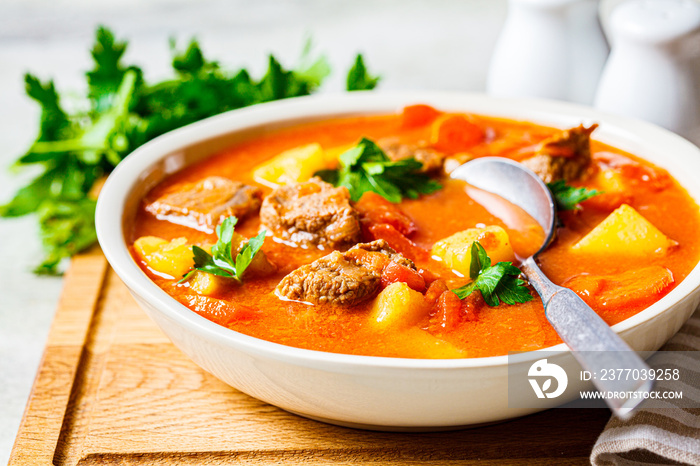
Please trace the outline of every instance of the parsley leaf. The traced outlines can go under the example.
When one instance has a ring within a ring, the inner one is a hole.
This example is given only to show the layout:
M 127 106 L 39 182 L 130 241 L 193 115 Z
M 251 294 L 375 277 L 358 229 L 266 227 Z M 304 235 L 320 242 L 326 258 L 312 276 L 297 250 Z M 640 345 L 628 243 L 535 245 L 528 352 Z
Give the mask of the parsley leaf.
M 306 42 L 302 52 L 299 64 L 294 72 L 297 78 L 307 83 L 308 89 L 313 90 L 320 86 L 326 77 L 330 76 L 331 70 L 328 60 L 324 54 L 314 60 L 312 52 L 313 48 L 313 43 L 309 37 Z
M 116 41 L 112 32 L 103 26 L 99 26 L 96 32 L 96 39 L 91 52 L 94 62 L 94 68 L 86 73 L 89 91 L 88 96 L 92 102 L 93 110 L 97 112 L 103 111 L 111 105 L 111 99 L 117 92 L 127 71 L 131 71 L 136 74 L 139 81 L 141 80 L 141 70 L 133 65 L 128 67 L 121 64 L 121 59 L 127 47 L 126 42 Z
M 473 241 L 471 249 L 470 277 L 473 281 L 459 288 L 452 290 L 460 299 L 464 299 L 476 290 L 481 292 L 485 302 L 490 306 L 494 307 L 499 305 L 501 300 L 507 304 L 525 303 L 533 299 L 528 289 L 524 286 L 526 282 L 518 278 L 520 270 L 510 262 L 500 262 L 492 266 L 491 261 L 485 250 L 478 241 Z
M 175 53 L 172 60 L 172 66 L 174 70 L 182 75 L 189 75 L 193 76 L 206 68 L 213 70 L 218 68 L 218 64 L 215 62 L 207 62 L 204 57 L 203 53 L 197 41 L 191 40 L 186 50 L 181 53 Z M 174 50 L 175 45 L 174 43 L 171 44 Z
M 218 239 L 217 243 L 211 248 L 211 254 L 197 246 L 192 246 L 193 256 L 195 264 L 194 269 L 185 274 L 178 283 L 185 281 L 197 270 L 219 276 L 241 280 L 246 270 L 255 256 L 260 250 L 264 242 L 266 231 L 262 231 L 255 237 L 247 241 L 239 251 L 235 259 L 232 256 L 232 244 L 237 218 L 233 216 L 227 218 L 215 228 Z
M 56 91 L 53 80 L 43 85 L 38 78 L 29 73 L 25 74 L 25 88 L 27 95 L 39 103 L 41 107 L 40 128 L 37 140 L 42 141 L 47 141 L 56 140 L 70 134 L 71 124 L 66 113 L 60 105 L 58 93 Z
M 339 170 L 323 170 L 315 173 L 315 175 L 336 186 L 344 186 L 349 190 L 352 201 L 357 202 L 365 192 L 370 191 L 375 192 L 391 202 L 398 203 L 405 197 L 416 199 L 422 194 L 429 194 L 442 188 L 441 184 L 419 171 L 423 164 L 412 158 L 392 161 L 377 144 L 367 138 L 363 138 L 358 145 L 341 154 L 339 158 L 340 166 Z
M 0 206 L 0 216 L 7 217 L 16 217 L 25 215 L 36 211 L 43 201 L 49 194 L 54 178 L 52 170 L 46 170 L 43 174 L 34 179 L 31 183 L 19 189 L 8 203 Z
M 346 83 L 346 88 L 348 91 L 365 90 L 371 90 L 376 87 L 381 77 L 372 77 L 367 71 L 364 62 L 362 54 L 357 54 L 354 65 L 348 72 Z
M 551 191 L 559 210 L 574 210 L 580 208 L 579 203 L 591 198 L 602 193 L 603 192 L 592 189 L 588 189 L 583 187 L 577 188 L 566 184 L 565 180 L 558 180 L 547 184 L 547 186 Z
M 60 200 L 52 199 L 42 203 L 38 212 L 42 242 L 46 251 L 46 256 L 40 265 L 36 267 L 35 272 L 39 274 L 51 274 L 63 258 L 68 257 L 88 248 L 96 241 L 95 224 L 94 220 L 96 203 L 94 199 Z
M 242 277 L 245 271 L 261 248 L 264 242 L 266 231 L 263 230 L 256 236 L 250 239 L 243 247 L 237 255 L 235 262 L 235 271 L 237 277 Z

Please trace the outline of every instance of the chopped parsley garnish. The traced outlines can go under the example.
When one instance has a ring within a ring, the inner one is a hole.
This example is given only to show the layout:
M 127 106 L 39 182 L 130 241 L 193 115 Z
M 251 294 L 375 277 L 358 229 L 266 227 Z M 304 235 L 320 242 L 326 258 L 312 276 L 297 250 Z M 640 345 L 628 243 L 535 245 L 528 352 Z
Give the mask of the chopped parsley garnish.
M 419 171 L 423 165 L 413 158 L 392 161 L 377 144 L 367 138 L 363 138 L 358 145 L 340 155 L 340 168 L 336 170 L 322 170 L 315 174 L 335 186 L 345 186 L 349 191 L 353 201 L 358 201 L 365 192 L 371 191 L 376 193 L 393 203 L 399 203 L 404 196 L 415 200 L 422 194 L 427 194 L 440 190 L 442 185 Z
M 232 255 L 232 244 L 237 218 L 233 216 L 227 218 L 215 228 L 218 240 L 211 250 L 212 254 L 197 246 L 192 246 L 193 257 L 195 264 L 194 268 L 186 274 L 178 283 L 185 281 L 197 270 L 219 276 L 241 280 L 243 275 L 255 256 L 260 250 L 264 242 L 266 231 L 262 231 L 256 236 L 247 241 L 240 250 L 234 259 Z
M 577 188 L 566 184 L 565 180 L 559 180 L 546 184 L 552 193 L 559 210 L 573 210 L 580 208 L 578 204 L 597 195 L 602 194 L 602 192 L 592 189 L 588 189 L 583 187 Z
M 381 78 L 370 76 L 366 69 L 362 55 L 358 54 L 356 58 L 355 63 L 348 73 L 346 84 L 347 91 L 366 90 L 371 90 L 375 88 Z
M 524 286 L 526 282 L 518 278 L 522 272 L 510 262 L 499 262 L 492 266 L 491 261 L 485 250 L 478 241 L 474 241 L 471 248 L 470 277 L 473 281 L 459 288 L 452 290 L 462 300 L 476 290 L 480 291 L 486 303 L 493 307 L 500 305 L 500 300 L 507 304 L 525 303 L 533 299 L 528 288 Z
M 299 67 L 286 71 L 274 56 L 269 56 L 267 72 L 260 80 L 254 80 L 244 68 L 232 73 L 224 70 L 218 62 L 207 59 L 196 41 L 191 41 L 183 52 L 173 51 L 172 66 L 174 78 L 155 83 L 146 83 L 142 68 L 122 63 L 128 43 L 116 39 L 109 29 L 99 26 L 91 53 L 94 63 L 93 69 L 86 73 L 88 91 L 85 99 L 72 106 L 78 110 L 70 112 L 64 107 L 52 81 L 43 82 L 29 73 L 25 76 L 26 94 L 41 105 L 41 114 L 37 138 L 27 152 L 14 164 L 18 167 L 37 165 L 44 169 L 30 183 L 17 191 L 13 199 L 0 207 L 0 217 L 15 217 L 35 213 L 39 220 L 46 257 L 36 269 L 37 273 L 56 274 L 62 260 L 94 244 L 96 240 L 93 214 L 95 185 L 127 155 L 141 145 L 166 132 L 222 112 L 264 102 L 309 94 L 318 88 L 331 70 L 325 57 L 312 58 L 309 41 L 304 49 Z M 370 78 L 359 55 L 348 77 L 348 90 L 375 86 L 378 78 Z

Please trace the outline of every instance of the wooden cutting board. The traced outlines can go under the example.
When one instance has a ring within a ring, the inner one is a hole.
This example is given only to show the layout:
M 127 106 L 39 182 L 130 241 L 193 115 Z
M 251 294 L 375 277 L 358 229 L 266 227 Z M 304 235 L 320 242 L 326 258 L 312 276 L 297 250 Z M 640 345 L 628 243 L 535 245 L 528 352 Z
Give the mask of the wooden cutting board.
M 442 433 L 380 433 L 337 427 L 296 416 L 247 396 L 204 372 L 171 344 L 165 336 L 138 307 L 98 249 L 73 259 L 34 387 L 11 456 L 9 465 L 90 465 L 95 464 L 140 465 L 182 464 L 203 465 L 235 463 L 252 465 L 263 464 L 434 464 L 587 464 L 592 445 L 610 416 L 606 409 L 557 409 L 509 422 L 478 428 Z

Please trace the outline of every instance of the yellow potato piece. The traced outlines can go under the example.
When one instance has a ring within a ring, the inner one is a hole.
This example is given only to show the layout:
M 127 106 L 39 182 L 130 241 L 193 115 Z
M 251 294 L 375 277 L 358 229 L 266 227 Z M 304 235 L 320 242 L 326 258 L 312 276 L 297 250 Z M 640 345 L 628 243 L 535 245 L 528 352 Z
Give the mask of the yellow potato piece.
M 308 181 L 312 177 L 315 172 L 327 168 L 327 164 L 326 157 L 322 148 L 318 143 L 314 143 L 285 151 L 260 165 L 255 169 L 253 173 L 255 181 L 268 186 L 275 187 L 285 184 Z
M 591 254 L 610 254 L 640 257 L 651 254 L 664 254 L 668 248 L 675 246 L 677 243 L 667 237 L 633 208 L 627 204 L 623 204 L 612 213 L 572 247 L 573 251 Z
M 626 189 L 626 184 L 621 174 L 612 170 L 603 169 L 596 172 L 590 181 L 602 191 L 606 193 L 611 193 L 624 192 Z
M 481 228 L 471 228 L 454 234 L 435 243 L 432 249 L 432 254 L 442 259 L 446 265 L 468 277 L 471 263 L 471 246 L 474 241 L 478 241 L 491 259 L 493 265 L 502 261 L 512 261 L 516 258 L 507 233 L 501 226 L 492 225 Z
M 155 271 L 173 278 L 179 278 L 190 270 L 194 264 L 191 246 L 184 237 L 178 238 L 168 241 L 161 238 L 150 236 L 145 236 L 137 239 L 134 243 L 134 248 L 139 257 L 146 262 L 149 268 Z
M 422 294 L 410 288 L 406 283 L 400 282 L 396 282 L 383 289 L 375 299 L 370 315 L 370 321 L 383 327 L 394 326 L 408 327 L 424 316 L 427 311 L 424 298 Z
M 233 280 L 196 270 L 188 280 L 190 289 L 202 295 L 210 296 L 218 292 L 225 286 L 225 281 Z
M 466 351 L 459 349 L 449 342 L 437 338 L 426 331 L 416 327 L 412 327 L 405 330 L 407 346 L 404 350 L 402 347 L 402 353 L 417 358 L 444 359 L 465 358 L 470 356 Z

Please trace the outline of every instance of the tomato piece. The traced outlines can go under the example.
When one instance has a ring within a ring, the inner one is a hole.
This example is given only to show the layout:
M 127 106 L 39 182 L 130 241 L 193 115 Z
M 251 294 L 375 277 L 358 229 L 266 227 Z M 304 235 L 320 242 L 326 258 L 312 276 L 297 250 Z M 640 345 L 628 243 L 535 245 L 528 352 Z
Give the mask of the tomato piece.
M 636 163 L 634 164 L 626 165 L 621 168 L 623 175 L 634 179 L 640 183 L 648 186 L 652 189 L 659 191 L 667 188 L 672 183 L 669 173 L 662 169 L 656 169 Z
M 374 239 L 384 239 L 395 250 L 411 260 L 426 259 L 429 257 L 427 250 L 421 248 L 407 238 L 391 225 L 387 224 L 374 224 L 369 227 L 369 235 Z
M 612 169 L 617 171 L 630 180 L 647 186 L 655 190 L 662 190 L 668 187 L 672 182 L 670 175 L 666 170 L 658 167 L 647 166 L 625 156 L 608 152 L 596 154 L 595 159 L 600 161 Z
M 237 321 L 248 321 L 260 317 L 261 312 L 256 309 L 226 301 L 201 295 L 183 295 L 176 297 L 180 302 L 201 316 L 222 326 L 227 326 Z
M 413 233 L 417 230 L 415 223 L 394 204 L 390 202 L 378 194 L 370 191 L 364 193 L 360 200 L 354 205 L 360 214 L 363 222 L 367 222 L 369 225 L 382 223 L 391 225 L 404 235 L 409 235 Z
M 620 274 L 599 276 L 587 274 L 581 274 L 570 279 L 563 284 L 574 291 L 588 304 L 596 310 L 610 309 L 614 310 L 623 309 L 627 307 L 635 307 L 653 303 L 663 295 L 675 281 L 671 271 L 661 266 L 651 266 L 634 270 L 629 270 Z
M 429 270 L 421 268 L 420 269 L 419 267 L 418 272 L 423 278 L 427 286 L 431 284 L 435 281 L 439 279 L 439 275 L 436 274 Z
M 428 306 L 431 310 L 430 314 L 434 315 L 437 310 L 436 306 L 439 298 L 444 292 L 449 291 L 449 289 L 446 283 L 443 279 L 437 279 L 430 284 L 425 294 L 425 301 Z
M 344 254 L 349 258 L 369 269 L 383 271 L 389 264 L 391 260 L 388 256 L 382 253 L 378 252 L 365 250 L 365 249 L 358 248 L 349 250 Z
M 439 297 L 437 303 L 437 310 L 430 320 L 429 328 L 431 332 L 436 333 L 448 332 L 454 330 L 460 321 L 462 302 L 456 294 L 450 291 L 444 291 Z
M 478 126 L 462 115 L 447 115 L 440 118 L 433 124 L 432 137 L 432 142 L 433 146 L 436 150 L 448 153 L 455 153 L 464 151 L 482 142 L 485 138 L 484 131 Z
M 407 284 L 412 289 L 421 293 L 425 291 L 426 287 L 424 279 L 418 272 L 395 262 L 391 261 L 384 269 L 381 276 L 381 280 L 382 288 L 396 282 L 402 282 Z
M 414 128 L 424 126 L 431 123 L 442 113 L 429 105 L 421 104 L 405 106 L 402 113 L 402 126 L 405 128 Z
M 473 293 L 461 300 L 461 313 L 464 319 L 469 322 L 473 322 L 478 320 L 478 314 L 481 308 L 486 305 L 481 292 L 473 292 Z

